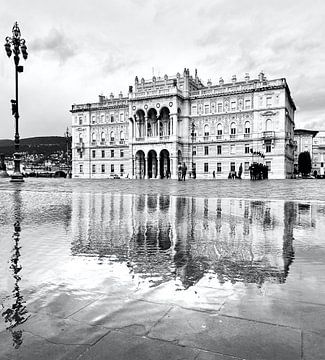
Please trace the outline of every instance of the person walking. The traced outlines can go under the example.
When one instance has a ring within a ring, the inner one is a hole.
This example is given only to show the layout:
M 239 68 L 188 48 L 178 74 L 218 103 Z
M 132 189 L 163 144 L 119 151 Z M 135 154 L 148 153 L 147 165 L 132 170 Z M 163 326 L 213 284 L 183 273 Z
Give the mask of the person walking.
M 180 163 L 179 162 L 178 169 L 178 181 L 181 181 L 182 179 L 182 167 Z
M 241 179 L 242 173 L 242 164 L 241 162 L 239 167 L 238 174 L 238 178 Z
M 187 169 L 185 162 L 183 162 L 182 169 L 182 180 L 185 181 Z

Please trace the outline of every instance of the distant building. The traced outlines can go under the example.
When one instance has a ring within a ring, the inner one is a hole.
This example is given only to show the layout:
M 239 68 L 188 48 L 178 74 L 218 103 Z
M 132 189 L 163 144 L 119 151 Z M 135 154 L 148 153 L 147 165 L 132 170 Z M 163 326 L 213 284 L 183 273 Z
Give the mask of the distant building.
M 296 108 L 285 78 L 268 80 L 262 71 L 256 79 L 251 79 L 247 73 L 243 81 L 238 81 L 235 75 L 230 83 L 225 83 L 221 77 L 219 83 L 214 86 L 210 80 L 204 85 L 196 73 L 192 77 L 188 69 L 184 69 L 183 74 L 178 73 L 172 77 L 154 77 L 149 80 L 135 78 L 134 86 L 130 86 L 128 96 L 120 95 L 116 98 L 111 94 L 108 98 L 100 94 L 98 103 L 72 105 L 72 169 L 73 177 L 89 178 L 106 178 L 113 174 L 138 178 L 163 178 L 169 175 L 173 178 L 177 178 L 177 165 L 185 162 L 190 173 L 194 169 L 197 178 L 212 178 L 213 172 L 216 178 L 225 179 L 230 172 L 237 172 L 241 163 L 243 168 L 242 178 L 249 178 L 249 168 L 252 162 L 261 162 L 269 167 L 269 179 L 282 179 L 292 177 L 294 168 L 294 113 Z
M 324 177 L 325 161 L 325 131 L 318 131 L 316 136 L 314 137 L 313 146 L 312 168 L 312 172 L 317 171 L 317 175 Z

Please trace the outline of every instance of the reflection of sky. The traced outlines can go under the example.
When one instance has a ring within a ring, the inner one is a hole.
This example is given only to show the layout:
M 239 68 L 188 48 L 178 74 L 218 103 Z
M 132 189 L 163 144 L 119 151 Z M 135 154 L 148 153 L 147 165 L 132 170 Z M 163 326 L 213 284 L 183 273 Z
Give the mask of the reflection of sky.
M 230 199 L 180 197 L 165 195 L 125 195 L 118 193 L 21 191 L 21 202 L 20 263 L 22 267 L 20 289 L 27 303 L 38 298 L 46 300 L 50 293 L 54 299 L 57 292 L 74 290 L 83 291 L 109 292 L 114 288 L 126 294 L 157 289 L 162 297 L 180 299 L 178 289 L 188 289 L 187 301 L 191 302 L 194 290 L 207 298 L 209 289 L 215 289 L 208 295 L 217 297 L 225 289 L 238 292 L 250 284 L 259 286 L 280 296 L 301 296 L 308 288 L 308 297 L 316 299 L 321 294 L 325 295 L 325 246 L 323 236 L 325 229 L 325 204 L 316 202 L 258 201 Z M 13 244 L 12 236 L 15 222 L 13 192 L 1 192 L 3 200 L 0 205 L 1 249 L 0 270 L 3 275 L 0 279 L 0 303 L 5 307 L 10 303 L 14 282 L 10 268 Z

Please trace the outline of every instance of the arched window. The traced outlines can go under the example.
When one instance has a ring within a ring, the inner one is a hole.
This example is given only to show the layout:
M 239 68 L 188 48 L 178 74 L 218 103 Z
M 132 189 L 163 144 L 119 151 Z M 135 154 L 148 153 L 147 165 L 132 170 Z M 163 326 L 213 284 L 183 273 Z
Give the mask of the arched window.
M 120 134 L 120 143 L 123 144 L 125 140 L 124 133 L 124 131 L 121 131 Z
M 267 119 L 266 122 L 266 131 L 271 131 L 273 130 L 273 126 L 272 121 L 271 119 Z
M 250 123 L 251 122 L 247 121 L 245 123 L 245 137 L 249 137 L 251 133 L 251 130 Z
M 217 126 L 217 139 L 221 139 L 222 138 L 223 128 L 221 123 L 220 122 Z
M 204 127 L 204 136 L 207 137 L 209 136 L 209 125 L 206 124 Z
M 232 122 L 230 128 L 230 136 L 231 138 L 235 138 L 236 136 L 236 126 L 235 122 Z
M 93 143 L 96 142 L 96 134 L 94 133 L 92 133 L 92 137 L 91 138 Z
M 83 140 L 82 133 L 79 133 L 79 143 L 83 143 Z
M 103 131 L 101 134 L 101 142 L 105 142 L 105 134 Z
M 111 131 L 110 134 L 110 142 L 113 143 L 115 141 L 114 132 L 115 131 Z

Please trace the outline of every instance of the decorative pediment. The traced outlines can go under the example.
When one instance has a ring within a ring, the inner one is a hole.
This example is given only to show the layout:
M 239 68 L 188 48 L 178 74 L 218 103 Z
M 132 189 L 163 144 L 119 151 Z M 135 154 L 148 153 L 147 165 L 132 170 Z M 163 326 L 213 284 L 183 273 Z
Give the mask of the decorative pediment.
M 268 116 L 266 117 L 273 116 L 277 115 L 278 112 L 276 111 L 267 110 L 269 111 L 264 111 L 266 112 L 260 114 L 263 116 Z

